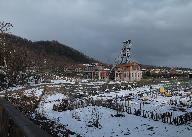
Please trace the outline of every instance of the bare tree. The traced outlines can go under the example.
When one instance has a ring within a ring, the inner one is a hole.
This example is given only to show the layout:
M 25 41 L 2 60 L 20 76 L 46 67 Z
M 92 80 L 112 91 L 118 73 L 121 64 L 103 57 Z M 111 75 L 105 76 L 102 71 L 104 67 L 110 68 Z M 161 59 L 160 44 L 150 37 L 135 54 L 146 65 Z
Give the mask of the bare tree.
M 14 26 L 10 23 L 2 22 L 0 22 L 0 50 L 1 56 L 0 57 L 4 59 L 0 59 L 0 61 L 3 61 L 1 62 L 0 63 L 1 66 L 2 64 L 5 69 L 7 66 L 5 55 L 6 49 L 6 40 L 5 36 L 7 32 L 8 34 L 9 30 Z
M 10 33 L 10 29 L 14 26 L 10 23 L 2 22 L 0 22 L 0 60 L 1 71 L 3 71 L 5 75 L 4 81 L 7 81 L 7 84 L 11 85 L 16 84 L 24 84 L 25 79 L 28 77 L 26 71 L 27 73 L 27 66 L 28 68 L 31 61 L 31 59 L 30 57 L 32 56 L 27 47 L 23 46 L 15 46 L 15 44 L 12 40 L 12 36 L 8 34 Z
M 3 33 L 8 32 L 9 31 L 11 27 L 12 27 L 14 26 L 10 23 L 2 22 L 0 20 L 0 32 Z
M 7 60 L 5 55 L 6 53 L 6 41 L 5 36 L 7 32 L 8 34 L 8 31 L 14 26 L 10 23 L 2 22 L 0 20 L 0 84 L 1 82 L 0 86 L 0 90 L 3 87 L 7 87 L 7 79 L 6 75 L 7 67 Z

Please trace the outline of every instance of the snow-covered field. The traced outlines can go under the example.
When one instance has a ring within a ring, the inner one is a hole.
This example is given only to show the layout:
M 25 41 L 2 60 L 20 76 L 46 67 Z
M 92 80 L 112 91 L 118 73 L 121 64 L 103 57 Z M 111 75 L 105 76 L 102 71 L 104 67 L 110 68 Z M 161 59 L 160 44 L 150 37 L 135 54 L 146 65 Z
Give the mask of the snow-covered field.
M 170 100 L 177 100 L 178 104 L 181 102 L 185 102 L 190 103 L 191 99 L 189 93 L 191 92 L 185 92 L 181 89 L 175 93 L 180 93 L 169 97 L 164 96 L 159 93 L 159 88 L 164 85 L 160 84 L 147 86 L 138 87 L 134 88 L 128 84 L 127 89 L 116 89 L 115 83 L 121 85 L 121 82 L 109 82 L 107 86 L 103 90 L 103 85 L 107 83 L 105 82 L 94 81 L 90 82 L 89 80 L 82 80 L 77 82 L 77 80 L 69 79 L 71 80 L 52 80 L 47 86 L 51 91 L 44 90 L 47 89 L 43 86 L 34 87 L 30 89 L 26 89 L 23 94 L 29 97 L 34 96 L 38 98 L 40 102 L 37 108 L 36 107 L 36 112 L 57 123 L 64 125 L 68 129 L 73 132 L 82 136 L 89 137 L 112 137 L 117 136 L 121 137 L 125 136 L 136 137 L 138 136 L 143 137 L 192 137 L 192 122 L 178 126 L 165 123 L 160 122 L 162 121 L 155 121 L 151 119 L 133 115 L 126 112 L 122 112 L 123 116 L 121 117 L 116 117 L 117 112 L 112 109 L 100 106 L 94 106 L 90 105 L 75 109 L 70 110 L 60 111 L 53 110 L 53 106 L 61 104 L 65 100 L 70 100 L 72 104 L 74 102 L 71 101 L 92 99 L 95 100 L 100 100 L 117 99 L 119 104 L 123 103 L 127 106 L 135 108 L 140 108 L 149 111 L 158 112 L 156 113 L 172 112 L 174 117 L 185 114 L 187 112 L 192 112 L 192 107 L 185 107 L 185 111 L 176 110 L 172 110 L 173 105 L 170 104 Z M 74 94 L 84 94 L 84 97 L 79 97 L 74 99 Z M 131 97 L 128 105 L 124 97 Z M 91 94 L 94 90 L 95 94 Z M 58 136 L 62 136 L 62 134 L 58 134 Z M 146 100 L 142 101 L 144 97 Z M 142 97 L 140 96 L 142 93 Z
M 71 111 L 59 112 L 48 110 L 44 113 L 47 117 L 53 120 L 57 119 L 57 122 L 64 124 L 69 129 L 83 136 L 88 137 L 103 137 L 117 136 L 121 137 L 125 136 L 138 137 L 138 136 L 143 137 L 152 137 L 150 136 L 159 137 L 190 137 L 192 133 L 192 125 L 188 125 L 178 126 L 168 125 L 160 122 L 156 122 L 151 120 L 142 118 L 143 117 L 138 117 L 133 115 L 125 114 L 125 117 L 111 117 L 117 113 L 113 110 L 101 107 L 96 107 L 90 106 L 88 107 L 87 107 Z M 89 126 L 89 124 L 95 120 L 96 116 L 94 115 L 99 115 L 99 126 L 98 128 L 93 126 L 93 127 Z

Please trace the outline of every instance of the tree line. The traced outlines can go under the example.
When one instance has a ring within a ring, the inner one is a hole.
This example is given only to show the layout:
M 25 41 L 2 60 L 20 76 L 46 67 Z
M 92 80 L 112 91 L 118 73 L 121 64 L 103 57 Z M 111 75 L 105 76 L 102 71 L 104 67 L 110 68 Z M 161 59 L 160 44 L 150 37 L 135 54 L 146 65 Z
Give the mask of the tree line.
M 64 73 L 64 67 L 69 66 L 69 64 L 88 63 L 96 62 L 97 61 L 72 48 L 62 44 L 56 41 L 43 41 L 33 42 L 29 40 L 21 38 L 10 33 L 11 29 L 14 26 L 10 23 L 2 22 L 0 20 L 0 84 L 0 89 L 5 88 L 19 84 L 26 84 L 29 79 L 34 78 L 38 78 L 42 75 L 46 73 Z

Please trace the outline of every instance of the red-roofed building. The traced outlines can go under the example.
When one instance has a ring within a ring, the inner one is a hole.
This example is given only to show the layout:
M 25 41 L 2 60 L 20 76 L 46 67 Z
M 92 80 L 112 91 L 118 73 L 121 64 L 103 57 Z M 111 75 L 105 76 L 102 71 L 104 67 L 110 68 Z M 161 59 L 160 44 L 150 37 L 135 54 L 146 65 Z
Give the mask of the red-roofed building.
M 93 63 L 91 64 L 84 64 L 85 67 L 83 73 L 84 71 L 84 77 L 90 79 L 106 80 L 110 79 L 109 78 L 109 75 L 110 69 L 106 68 L 101 64 L 97 63 Z
M 130 62 L 126 64 L 119 64 L 115 66 L 115 80 L 128 81 L 140 81 L 142 78 L 142 72 L 140 67 L 138 63 L 134 62 Z

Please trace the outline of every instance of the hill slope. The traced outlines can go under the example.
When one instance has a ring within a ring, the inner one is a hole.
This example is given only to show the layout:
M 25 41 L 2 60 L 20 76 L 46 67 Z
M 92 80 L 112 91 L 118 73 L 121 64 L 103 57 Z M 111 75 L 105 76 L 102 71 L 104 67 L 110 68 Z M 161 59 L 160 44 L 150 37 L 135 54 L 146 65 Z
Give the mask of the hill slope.
M 74 49 L 70 47 L 60 43 L 56 41 L 40 41 L 36 42 L 33 42 L 33 51 L 38 54 L 47 54 L 49 56 L 55 57 L 59 59 L 60 60 L 62 59 L 69 63 L 87 63 L 96 62 L 95 60 L 85 55 L 77 50 Z
M 6 37 L 6 41 L 7 41 L 9 46 L 19 47 L 26 48 L 31 51 L 38 57 L 46 57 L 46 59 L 54 61 L 58 61 L 63 64 L 72 64 L 81 63 L 85 63 L 98 62 L 95 60 L 85 55 L 77 50 L 74 49 L 70 47 L 60 43 L 56 41 L 41 41 L 33 42 L 29 40 L 13 35 L 7 34 Z

